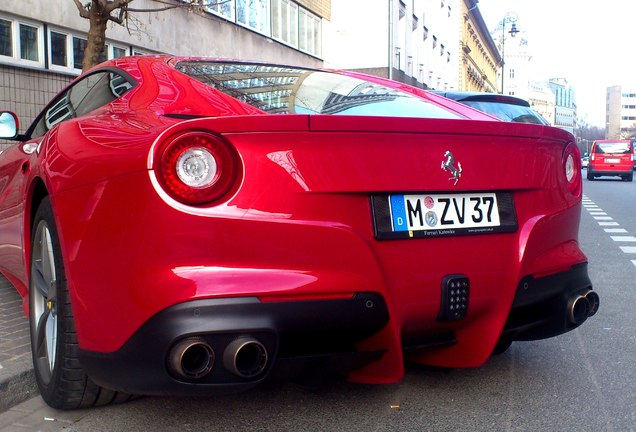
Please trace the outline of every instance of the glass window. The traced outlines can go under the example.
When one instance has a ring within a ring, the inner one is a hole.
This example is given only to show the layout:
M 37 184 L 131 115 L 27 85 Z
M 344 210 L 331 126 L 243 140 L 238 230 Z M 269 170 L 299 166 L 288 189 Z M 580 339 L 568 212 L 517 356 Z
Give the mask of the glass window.
M 73 68 L 82 70 L 82 62 L 84 57 L 84 53 L 87 45 L 87 40 L 82 38 L 77 37 L 73 37 Z
M 13 49 L 12 26 L 12 22 L 0 18 L 0 55 L 12 57 L 13 55 Z
M 451 112 L 413 94 L 360 79 L 339 74 L 300 68 L 242 63 L 238 64 L 215 62 L 191 61 L 179 63 L 176 68 L 182 72 L 218 90 L 226 93 L 265 112 L 273 113 L 320 114 L 423 117 L 430 118 L 461 118 L 456 114 Z
M 134 86 L 118 73 L 108 72 L 99 72 L 87 76 L 75 84 L 61 95 L 50 105 L 40 115 L 29 131 L 30 138 L 41 136 L 56 125 L 70 119 L 84 115 L 113 101 L 124 94 Z
M 320 55 L 320 42 L 321 38 L 320 19 L 316 16 L 301 8 L 299 12 L 299 39 L 298 48 L 311 54 Z
M 51 31 L 50 36 L 51 62 L 54 65 L 66 67 L 68 65 L 67 60 L 67 35 Z
M 236 0 L 236 8 L 237 22 L 245 24 L 247 24 L 246 0 Z
M 226 0 L 224 1 L 213 2 L 204 8 L 208 11 L 220 15 L 228 19 L 232 20 L 233 18 L 234 4 L 233 6 L 234 0 Z
M 289 8 L 288 25 L 290 30 L 289 37 L 289 42 L 292 46 L 297 47 L 298 45 L 298 32 L 299 12 L 299 8 L 297 4 L 288 1 Z
M 300 9 L 299 14 L 299 41 L 298 46 L 300 50 L 307 51 L 307 26 L 306 21 L 307 17 L 307 13 L 304 9 Z
M 269 0 L 236 0 L 236 8 L 237 22 L 238 22 L 260 32 L 266 34 L 270 34 L 269 21 Z
M 114 46 L 113 49 L 113 58 L 117 58 L 126 56 L 127 55 L 127 51 L 126 49 Z
M 20 58 L 24 60 L 35 61 L 35 62 L 39 61 L 38 46 L 38 28 L 24 24 L 19 24 L 20 32 Z

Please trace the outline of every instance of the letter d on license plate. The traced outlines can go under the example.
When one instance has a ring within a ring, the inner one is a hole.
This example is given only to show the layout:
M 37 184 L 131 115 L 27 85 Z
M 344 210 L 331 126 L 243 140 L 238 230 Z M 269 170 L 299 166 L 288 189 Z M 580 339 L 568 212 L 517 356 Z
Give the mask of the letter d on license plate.
M 495 227 L 500 226 L 499 212 L 496 193 L 470 193 L 468 194 L 437 194 L 415 195 L 390 195 L 390 209 L 393 232 L 408 231 L 416 231 L 447 230 Z

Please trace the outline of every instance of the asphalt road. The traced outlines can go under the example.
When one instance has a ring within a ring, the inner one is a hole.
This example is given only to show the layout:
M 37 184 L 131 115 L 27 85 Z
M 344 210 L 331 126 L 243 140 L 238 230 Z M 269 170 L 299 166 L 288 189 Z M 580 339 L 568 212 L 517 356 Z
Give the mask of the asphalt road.
M 582 215 L 580 240 L 590 262 L 589 271 L 595 288 L 601 297 L 601 310 L 576 331 L 544 341 L 516 343 L 504 354 L 494 357 L 481 368 L 461 370 L 408 366 L 406 378 L 401 383 L 387 386 L 364 386 L 332 381 L 320 389 L 310 390 L 291 383 L 277 384 L 239 395 L 209 398 L 143 398 L 121 405 L 70 413 L 63 413 L 45 409 L 39 397 L 23 404 L 23 410 L 31 410 L 41 425 L 31 429 L 77 431 L 437 431 L 636 431 L 636 289 L 636 249 L 633 254 L 628 247 L 636 247 L 636 223 L 636 184 L 611 180 L 584 181 L 585 207 Z

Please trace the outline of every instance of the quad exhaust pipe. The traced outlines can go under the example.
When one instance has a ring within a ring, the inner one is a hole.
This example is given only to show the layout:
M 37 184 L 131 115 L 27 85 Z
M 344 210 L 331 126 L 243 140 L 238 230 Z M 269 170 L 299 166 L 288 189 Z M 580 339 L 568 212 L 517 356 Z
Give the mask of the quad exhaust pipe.
M 567 309 L 569 322 L 576 325 L 582 324 L 588 317 L 593 316 L 598 311 L 600 303 L 600 298 L 597 293 L 591 290 L 589 290 L 583 294 L 577 295 L 569 300 Z
M 257 340 L 250 337 L 239 337 L 229 344 L 225 350 L 223 356 L 223 364 L 226 369 L 239 377 L 248 379 L 257 377 L 266 369 L 268 362 L 268 354 L 264 345 Z
M 215 355 L 212 347 L 201 338 L 186 338 L 177 343 L 170 351 L 168 358 L 168 366 L 171 372 L 179 378 L 190 380 L 195 380 L 203 378 L 211 372 L 215 361 Z

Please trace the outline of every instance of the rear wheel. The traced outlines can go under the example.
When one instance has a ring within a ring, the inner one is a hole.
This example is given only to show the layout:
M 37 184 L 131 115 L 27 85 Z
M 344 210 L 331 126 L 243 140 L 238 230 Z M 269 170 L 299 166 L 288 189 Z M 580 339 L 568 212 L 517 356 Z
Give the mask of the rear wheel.
M 624 181 L 632 182 L 633 180 L 633 173 L 629 173 L 631 174 L 626 175 L 624 179 L 626 180 Z
M 131 396 L 104 389 L 93 382 L 85 373 L 78 360 L 78 345 L 58 236 L 48 196 L 40 204 L 35 215 L 31 239 L 31 262 L 29 288 L 31 347 L 36 381 L 44 401 L 53 408 L 68 409 L 84 408 L 127 400 Z
M 588 167 L 587 174 L 587 179 L 591 181 L 592 180 L 594 180 L 594 175 L 591 173 L 589 168 Z

